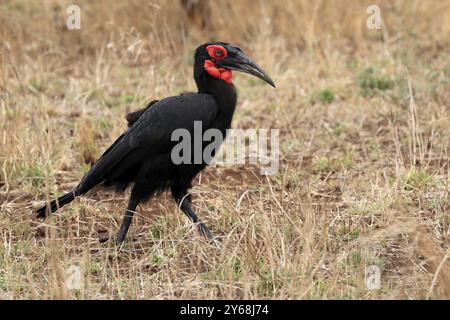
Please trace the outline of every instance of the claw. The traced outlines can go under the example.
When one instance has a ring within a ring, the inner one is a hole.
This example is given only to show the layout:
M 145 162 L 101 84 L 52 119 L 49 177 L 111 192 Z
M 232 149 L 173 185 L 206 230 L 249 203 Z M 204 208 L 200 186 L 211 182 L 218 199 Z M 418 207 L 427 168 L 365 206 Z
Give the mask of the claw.
M 199 229 L 203 236 L 205 236 L 210 242 L 218 247 L 220 247 L 220 244 L 213 234 L 206 225 L 202 222 L 201 221 L 198 225 Z
M 214 235 L 209 229 L 203 222 L 200 222 L 198 226 L 200 231 L 201 232 L 203 236 L 207 237 L 209 240 L 213 240 L 215 239 Z
M 125 237 L 124 235 L 120 236 L 119 234 L 115 236 L 105 235 L 103 235 L 99 236 L 99 241 L 100 243 L 104 243 L 110 240 L 114 240 L 117 245 L 121 245 L 123 242 Z
M 101 243 L 108 242 L 106 241 L 110 240 L 110 236 L 108 235 L 100 235 L 99 238 L 99 242 Z

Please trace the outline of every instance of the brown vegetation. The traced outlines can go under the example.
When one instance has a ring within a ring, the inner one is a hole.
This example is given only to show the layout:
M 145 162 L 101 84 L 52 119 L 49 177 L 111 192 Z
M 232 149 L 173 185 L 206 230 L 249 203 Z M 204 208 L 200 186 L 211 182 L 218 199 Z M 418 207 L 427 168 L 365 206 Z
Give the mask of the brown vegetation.
M 66 29 L 68 0 L 33 1 L 0 1 L 0 298 L 150 299 L 183 298 L 234 299 L 246 298 L 299 299 L 450 298 L 449 242 L 450 238 L 450 164 L 450 1 L 379 1 L 384 25 L 381 30 L 368 30 L 366 25 L 368 1 L 215 1 L 209 10 L 208 28 L 192 23 L 181 1 L 77 1 L 81 9 L 81 30 Z M 196 89 L 191 75 L 193 48 L 208 40 L 224 40 L 240 46 L 271 74 L 278 87 L 274 91 L 249 77 L 236 74 L 234 80 L 240 94 L 234 128 L 280 128 L 281 165 L 278 175 L 263 177 L 255 166 L 210 167 L 200 176 L 193 190 L 195 207 L 221 241 L 221 249 L 206 243 L 165 194 L 140 208 L 122 250 L 97 241 L 97 232 L 117 229 L 126 196 L 109 192 L 95 193 L 75 201 L 44 222 L 34 220 L 33 210 L 45 197 L 50 198 L 73 187 L 99 154 L 126 128 L 124 115 L 154 99 Z M 373 264 L 381 269 L 381 288 L 369 291 L 365 281 L 365 269 Z M 82 269 L 82 286 L 76 290 L 67 289 L 67 271 L 72 264 Z

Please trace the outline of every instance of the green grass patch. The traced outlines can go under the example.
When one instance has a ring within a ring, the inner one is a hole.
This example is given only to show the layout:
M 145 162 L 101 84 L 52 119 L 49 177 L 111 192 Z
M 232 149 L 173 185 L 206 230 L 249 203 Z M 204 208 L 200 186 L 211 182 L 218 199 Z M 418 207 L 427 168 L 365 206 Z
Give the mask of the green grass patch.
M 403 189 L 407 191 L 418 190 L 423 190 L 430 186 L 433 182 L 433 177 L 426 172 L 421 170 L 418 170 L 414 168 L 411 169 L 411 170 L 402 177 L 402 181 Z
M 326 89 L 315 91 L 311 94 L 310 99 L 310 103 L 314 105 L 318 103 L 323 104 L 331 104 L 334 100 L 335 102 L 335 94 L 331 89 L 327 88 Z
M 363 70 L 357 77 L 357 84 L 360 89 L 362 96 L 373 96 L 380 92 L 392 89 L 394 86 L 394 81 L 391 77 L 381 74 L 378 68 L 370 67 Z
M 333 161 L 330 159 L 326 157 L 317 157 L 313 162 L 313 171 L 316 173 L 325 173 L 333 171 L 334 169 Z

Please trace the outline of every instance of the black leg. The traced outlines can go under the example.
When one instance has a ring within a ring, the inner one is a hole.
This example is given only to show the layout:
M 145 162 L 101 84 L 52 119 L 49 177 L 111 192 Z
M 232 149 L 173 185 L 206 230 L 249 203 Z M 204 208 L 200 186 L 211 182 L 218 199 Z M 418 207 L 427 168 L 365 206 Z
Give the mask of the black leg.
M 124 213 L 124 217 L 120 228 L 115 238 L 116 242 L 120 245 L 124 240 L 127 233 L 130 225 L 137 206 L 139 203 L 139 201 L 135 199 L 135 197 L 132 192 L 127 208 Z M 99 241 L 101 242 L 105 242 L 109 240 L 111 238 L 108 236 L 103 236 L 105 237 L 100 237 Z
M 174 194 L 175 199 L 180 209 L 188 216 L 191 221 L 197 224 L 200 231 L 202 235 L 208 238 L 210 240 L 214 242 L 215 238 L 213 234 L 206 225 L 202 222 L 201 221 L 193 210 L 191 206 L 191 195 L 190 195 L 186 193 L 182 195 L 184 196 L 179 196 L 176 194 Z

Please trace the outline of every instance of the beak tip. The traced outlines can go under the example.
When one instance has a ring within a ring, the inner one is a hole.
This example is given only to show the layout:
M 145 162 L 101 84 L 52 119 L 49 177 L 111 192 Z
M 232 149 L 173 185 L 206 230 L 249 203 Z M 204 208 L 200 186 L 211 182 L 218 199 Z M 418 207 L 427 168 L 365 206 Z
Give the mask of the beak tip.
M 276 86 L 274 82 L 270 79 L 271 80 L 266 81 L 268 84 L 275 88 L 276 88 Z

